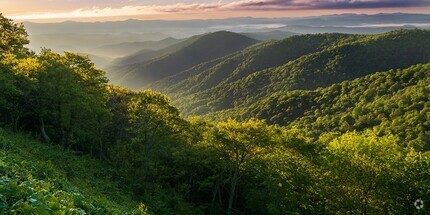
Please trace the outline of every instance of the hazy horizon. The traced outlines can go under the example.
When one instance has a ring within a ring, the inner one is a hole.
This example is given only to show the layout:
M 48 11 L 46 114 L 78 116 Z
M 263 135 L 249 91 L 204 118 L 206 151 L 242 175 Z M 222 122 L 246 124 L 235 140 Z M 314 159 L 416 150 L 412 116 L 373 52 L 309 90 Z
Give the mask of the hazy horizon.
M 137 17 L 126 17 L 122 19 L 106 20 L 91 19 L 87 20 L 77 19 L 51 20 L 53 19 L 45 20 L 46 19 L 35 20 L 23 20 L 15 19 L 12 17 L 5 17 L 12 19 L 17 22 L 32 23 L 41 24 L 48 23 L 46 24 L 53 23 L 65 23 L 69 22 L 86 23 L 102 23 L 116 22 L 139 21 L 204 21 L 217 20 L 240 19 L 299 19 L 313 18 L 331 16 L 354 15 L 387 15 L 396 14 L 419 15 L 430 15 L 430 13 L 406 13 L 402 12 L 384 13 L 386 12 L 380 13 L 352 13 L 346 12 L 344 13 L 338 13 L 319 15 L 294 16 L 288 17 L 290 16 L 268 17 L 261 17 L 249 15 L 250 16 L 237 16 L 218 18 L 200 18 L 178 19 L 141 19 Z M 405 23 L 403 24 L 418 24 L 416 23 Z M 350 27 L 349 25 L 345 27 Z
M 348 13 L 363 14 L 396 13 L 430 14 L 430 1 L 426 0 L 412 0 L 408 1 L 394 0 L 357 0 L 353 1 L 349 0 L 328 0 L 324 1 L 316 0 L 226 0 L 222 1 L 206 0 L 196 0 L 192 1 L 188 0 L 176 1 L 172 0 L 154 1 L 133 0 L 123 1 L 110 0 L 106 1 L 94 0 L 95 1 L 67 0 L 61 1 L 41 0 L 36 2 L 25 0 L 4 0 L 0 2 L 1 13 L 7 17 L 21 22 L 26 21 L 47 23 L 52 22 L 77 21 L 81 22 L 110 21 L 123 21 L 128 19 L 151 20 L 181 20 L 204 19 L 221 19 L 243 17 L 247 17 L 251 16 L 257 18 L 302 17 L 341 14 Z

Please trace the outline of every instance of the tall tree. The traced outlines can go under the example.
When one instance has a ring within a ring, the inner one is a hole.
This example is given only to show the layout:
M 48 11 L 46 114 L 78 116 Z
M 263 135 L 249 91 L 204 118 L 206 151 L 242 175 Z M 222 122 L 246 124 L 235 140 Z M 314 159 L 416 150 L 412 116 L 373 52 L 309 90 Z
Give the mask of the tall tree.
M 93 148 L 97 148 L 99 152 L 99 157 L 102 158 L 104 151 L 104 145 L 103 147 L 106 126 L 110 123 L 111 117 L 111 113 L 107 105 L 109 98 L 109 92 L 107 86 L 108 79 L 105 76 L 105 72 L 96 68 L 94 64 L 87 56 L 66 52 L 64 56 L 66 65 L 72 69 L 74 73 L 78 76 L 75 83 L 80 90 L 82 95 L 79 107 L 76 111 L 75 115 L 79 122 L 75 125 L 79 125 L 74 129 L 78 132 L 86 136 L 88 140 L 98 145 L 90 145 L 91 153 Z
M 272 127 L 266 125 L 264 121 L 261 121 L 252 119 L 244 122 L 239 122 L 235 120 L 229 120 L 226 122 L 220 122 L 212 131 L 207 134 L 206 141 L 215 149 L 218 156 L 224 163 L 227 171 L 229 183 L 228 214 L 232 215 L 234 210 L 233 206 L 236 193 L 236 189 L 240 181 L 240 179 L 244 171 L 252 166 L 253 161 L 257 160 L 270 151 L 271 147 L 274 143 L 275 131 Z
M 16 100 L 22 93 L 18 86 L 17 80 L 14 74 L 13 67 L 17 64 L 17 59 L 22 58 L 28 55 L 28 49 L 24 47 L 29 43 L 28 36 L 22 24 L 15 23 L 11 20 L 6 18 L 0 13 L 0 116 L 3 122 L 9 123 L 14 120 L 11 120 L 8 113 L 14 111 L 16 107 Z
M 179 111 L 174 107 L 170 105 L 170 100 L 165 96 L 159 93 L 153 91 L 147 90 L 136 93 L 136 97 L 131 100 L 128 110 L 129 114 L 130 130 L 132 136 L 131 143 L 140 148 L 144 163 L 146 163 L 148 158 L 153 154 L 153 150 L 160 141 L 178 131 L 179 128 L 177 127 L 181 120 L 180 118 Z
M 24 56 L 28 54 L 28 50 L 25 45 L 29 44 L 28 35 L 24 28 L 23 23 L 19 24 L 12 22 L 14 21 L 5 17 L 0 13 L 0 55 L 8 52 L 20 56 Z
M 331 141 L 327 148 L 330 155 L 328 155 L 329 167 L 331 168 L 329 181 L 333 181 L 329 186 L 333 188 L 331 191 L 333 195 L 329 202 L 334 201 L 335 205 L 343 204 L 342 209 L 337 209 L 344 213 L 351 212 L 363 214 L 388 214 L 402 211 L 402 207 L 409 208 L 400 199 L 408 198 L 408 189 L 402 181 L 408 176 L 404 175 L 402 169 L 406 169 L 406 164 L 405 159 L 408 151 L 398 145 L 398 138 L 392 135 L 381 137 L 370 131 L 366 131 L 362 135 L 354 132 L 347 133 L 338 138 Z M 392 197 L 393 194 L 398 195 L 402 195 L 407 194 L 402 198 L 396 199 Z

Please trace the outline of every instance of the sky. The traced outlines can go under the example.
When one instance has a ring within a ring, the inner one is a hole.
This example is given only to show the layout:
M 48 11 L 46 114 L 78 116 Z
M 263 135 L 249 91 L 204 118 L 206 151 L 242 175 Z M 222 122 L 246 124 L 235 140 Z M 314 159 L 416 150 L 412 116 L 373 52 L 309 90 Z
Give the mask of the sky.
M 53 22 L 69 20 L 84 21 L 104 21 L 123 20 L 132 18 L 145 20 L 162 19 L 170 20 L 181 19 L 206 19 L 250 16 L 255 17 L 297 17 L 321 15 L 348 13 L 363 13 L 367 14 L 400 12 L 407 13 L 430 13 L 430 0 L 178 0 L 180 1 L 172 0 L 0 0 L 0 13 L 9 18 L 20 21 Z

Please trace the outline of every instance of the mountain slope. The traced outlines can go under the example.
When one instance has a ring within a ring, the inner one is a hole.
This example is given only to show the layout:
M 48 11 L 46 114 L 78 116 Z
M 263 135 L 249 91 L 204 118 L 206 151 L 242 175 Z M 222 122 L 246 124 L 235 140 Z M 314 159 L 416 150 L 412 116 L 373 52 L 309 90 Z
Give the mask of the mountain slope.
M 244 35 L 250 38 L 262 41 L 274 39 L 282 39 L 286 38 L 290 36 L 297 35 L 297 33 L 287 31 L 275 30 L 273 31 L 254 32 L 241 33 Z
M 151 60 L 167 55 L 170 53 L 177 51 L 188 46 L 197 40 L 200 36 L 194 36 L 176 44 L 167 47 L 159 50 L 155 50 L 145 49 L 141 50 L 129 55 L 122 57 L 117 58 L 113 60 L 104 68 L 107 72 L 107 76 L 111 82 L 116 83 L 124 76 L 130 71 L 130 67 L 135 64 L 140 63 L 142 64 L 147 63 Z
M 29 38 L 31 41 L 29 48 L 39 53 L 41 47 L 46 47 L 58 52 L 67 51 L 81 52 L 94 54 L 96 53 L 91 52 L 98 47 L 105 45 L 121 43 L 126 42 L 140 42 L 154 40 L 159 40 L 169 37 L 165 35 L 160 33 L 121 33 L 117 34 L 111 33 L 98 33 L 88 34 L 82 33 L 83 29 L 81 27 L 81 31 L 74 33 L 69 33 L 62 31 L 51 33 L 44 33 L 38 34 L 30 32 Z
M 91 60 L 95 64 L 97 68 L 103 68 L 107 65 L 108 65 L 112 58 L 106 56 L 100 55 L 88 54 L 84 53 L 80 53 L 80 54 L 88 56 Z
M 400 30 L 383 34 L 357 37 L 350 41 L 345 41 L 331 46 L 323 50 L 308 54 L 277 67 L 262 70 L 230 83 L 220 84 L 209 89 L 185 96 L 177 97 L 173 96 L 175 102 L 185 114 L 205 114 L 211 112 L 235 107 L 243 105 L 247 106 L 274 93 L 300 89 L 314 89 L 331 85 L 345 80 L 349 80 L 379 71 L 387 70 L 395 68 L 403 68 L 420 63 L 430 62 L 430 31 L 420 30 Z
M 273 67 L 280 66 L 304 55 L 324 49 L 342 41 L 354 38 L 355 36 L 340 34 L 325 34 L 323 35 L 315 35 L 295 36 L 279 41 L 269 41 L 255 45 L 235 54 L 227 56 L 217 60 L 205 63 L 186 71 L 180 73 L 176 75 L 165 78 L 150 85 L 151 88 L 161 91 L 175 98 L 206 90 L 221 84 L 227 84 L 238 80 L 260 70 Z
M 137 205 L 128 193 L 120 188 L 121 184 L 117 181 L 115 182 L 109 177 L 115 170 L 99 161 L 83 155 L 71 152 L 65 152 L 58 147 L 41 143 L 25 135 L 10 132 L 0 127 L 0 214 L 92 214 L 130 214 Z
M 410 26 L 406 25 L 400 26 L 392 26 L 388 25 L 387 27 L 375 25 L 377 26 L 371 26 L 367 27 L 364 22 L 362 27 L 361 25 L 358 26 L 351 26 L 347 27 L 341 26 L 317 26 L 295 25 L 289 25 L 278 29 L 281 31 L 285 31 L 294 32 L 298 34 L 305 34 L 328 33 L 334 33 L 355 34 L 378 34 L 385 33 L 391 31 L 403 29 L 414 29 L 418 27 L 414 26 Z
M 430 111 L 430 64 L 416 65 L 406 69 L 392 70 L 385 72 L 380 72 L 350 81 L 335 84 L 329 87 L 315 90 L 299 90 L 275 94 L 250 106 L 241 111 L 241 117 L 247 118 L 251 116 L 266 120 L 271 123 L 295 127 L 308 132 L 314 137 L 318 137 L 321 133 L 333 131 L 342 133 L 353 130 L 361 130 L 376 127 L 379 133 L 391 133 L 396 134 L 415 148 L 420 148 L 426 150 L 430 150 L 430 115 L 427 115 Z M 419 142 L 427 143 L 421 147 L 412 145 Z
M 198 36 L 194 36 L 183 41 L 166 47 L 158 50 L 153 50 L 148 48 L 140 50 L 134 53 L 132 53 L 123 57 L 120 57 L 116 59 L 112 62 L 110 66 L 112 67 L 116 67 L 120 68 L 122 67 L 127 68 L 126 65 L 131 65 L 137 63 L 141 63 L 152 59 L 158 57 L 165 55 L 169 53 L 177 51 L 190 45 L 196 41 L 200 36 L 199 34 Z
M 123 85 L 133 88 L 140 88 L 147 84 L 178 73 L 203 62 L 215 59 L 241 50 L 246 47 L 256 43 L 256 41 L 236 33 L 222 31 L 205 35 L 198 38 L 188 46 L 166 55 L 152 60 L 148 62 L 139 63 L 127 66 L 121 69 L 121 73 L 125 75 L 117 82 Z
M 115 44 L 111 44 L 102 46 L 95 49 L 92 51 L 95 53 L 106 55 L 114 57 L 120 57 L 132 54 L 138 52 L 138 51 L 147 49 L 152 50 L 159 50 L 173 45 L 183 41 L 183 39 L 177 39 L 169 37 L 162 40 L 156 41 L 131 42 L 127 42 Z

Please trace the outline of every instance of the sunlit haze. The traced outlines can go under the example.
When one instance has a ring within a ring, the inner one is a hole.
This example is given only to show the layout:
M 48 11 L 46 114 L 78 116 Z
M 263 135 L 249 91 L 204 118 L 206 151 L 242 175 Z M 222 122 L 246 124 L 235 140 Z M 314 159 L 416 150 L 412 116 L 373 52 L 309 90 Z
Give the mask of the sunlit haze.
M 24 0 L 2 0 L 0 3 L 1 13 L 10 18 L 21 21 L 48 22 L 55 22 L 68 20 L 85 21 L 102 21 L 123 20 L 132 18 L 145 20 L 164 19 L 169 20 L 227 18 L 230 17 L 243 17 L 247 16 L 258 17 L 292 17 L 322 15 L 346 13 L 363 13 L 367 14 L 400 12 L 405 13 L 430 13 L 430 0 L 384 0 L 222 0 L 218 1 L 214 0 L 184 0 L 180 1 L 168 0 L 93 0 L 89 1 L 79 0 L 63 0 L 59 1 L 49 0 L 40 0 L 36 1 Z

